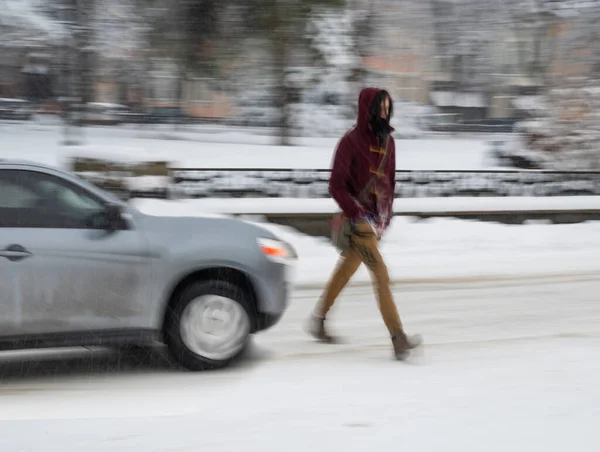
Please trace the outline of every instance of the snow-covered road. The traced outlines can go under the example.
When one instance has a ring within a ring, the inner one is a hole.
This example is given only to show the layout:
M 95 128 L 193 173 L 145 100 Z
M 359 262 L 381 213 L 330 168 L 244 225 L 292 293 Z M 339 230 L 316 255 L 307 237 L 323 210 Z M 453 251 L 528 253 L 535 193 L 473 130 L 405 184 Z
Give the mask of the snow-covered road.
M 0 355 L 0 451 L 197 451 L 363 451 L 367 450 L 452 451 L 600 451 L 597 429 L 600 424 L 600 320 L 600 281 L 583 278 L 558 281 L 403 286 L 394 290 L 407 329 L 423 333 L 426 343 L 424 351 L 406 364 L 391 360 L 389 343 L 369 288 L 352 288 L 343 294 L 335 313 L 335 330 L 346 338 L 345 344 L 331 346 L 313 343 L 303 333 L 302 324 L 319 292 L 298 291 L 286 316 L 276 328 L 257 336 L 247 358 L 228 370 L 203 374 L 183 373 L 158 365 L 146 367 L 113 355 L 93 358 L 78 351 L 45 354 L 44 364 L 24 353 Z M 121 364 L 130 370 L 114 371 Z

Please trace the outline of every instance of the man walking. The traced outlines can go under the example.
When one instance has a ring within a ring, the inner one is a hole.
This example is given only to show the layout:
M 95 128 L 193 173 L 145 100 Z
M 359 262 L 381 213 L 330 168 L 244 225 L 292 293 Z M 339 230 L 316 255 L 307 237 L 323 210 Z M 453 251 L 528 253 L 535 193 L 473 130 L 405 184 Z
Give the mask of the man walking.
M 325 325 L 327 315 L 338 296 L 362 263 L 368 267 L 374 278 L 374 287 L 382 317 L 391 337 L 394 353 L 397 359 L 404 359 L 410 351 L 421 343 L 420 336 L 406 336 L 391 292 L 388 270 L 379 251 L 379 240 L 391 222 L 395 188 L 395 143 L 391 134 L 394 130 L 389 123 L 394 110 L 391 97 L 387 91 L 375 88 L 364 88 L 359 96 L 357 124 L 340 139 L 334 158 L 329 185 L 330 193 L 351 225 L 350 248 L 342 256 L 325 290 L 311 315 L 308 327 L 308 333 L 322 342 L 334 342 L 334 338 L 328 334 Z M 367 187 L 371 187 L 364 197 L 359 196 Z

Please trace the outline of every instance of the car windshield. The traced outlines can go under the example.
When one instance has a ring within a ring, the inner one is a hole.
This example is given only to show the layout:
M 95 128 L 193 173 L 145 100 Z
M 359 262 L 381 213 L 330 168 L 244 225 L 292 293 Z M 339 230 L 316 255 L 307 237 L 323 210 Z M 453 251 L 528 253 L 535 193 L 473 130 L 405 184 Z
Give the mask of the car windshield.
M 101 191 L 103 198 L 110 203 L 117 204 L 121 206 L 131 213 L 140 213 L 133 205 L 124 201 L 112 193 L 104 189 L 93 184 L 84 178 L 76 174 L 72 174 L 78 181 L 88 189 L 94 191 Z
M 88 197 L 80 195 L 71 190 L 70 190 L 63 186 L 50 181 L 43 181 L 38 184 L 38 187 L 46 194 L 51 196 L 61 205 L 83 210 L 93 211 L 101 210 L 102 206 L 96 201 Z

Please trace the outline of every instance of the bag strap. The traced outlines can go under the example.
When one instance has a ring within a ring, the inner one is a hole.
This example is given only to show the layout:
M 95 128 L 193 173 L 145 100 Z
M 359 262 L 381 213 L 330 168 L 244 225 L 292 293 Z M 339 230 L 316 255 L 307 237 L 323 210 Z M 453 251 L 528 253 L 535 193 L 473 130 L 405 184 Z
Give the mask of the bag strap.
M 369 191 L 376 178 L 383 168 L 387 160 L 388 155 L 388 151 L 390 136 L 388 135 L 386 142 L 385 151 L 384 155 L 377 170 L 377 174 L 374 174 L 369 181 L 361 191 L 357 199 L 360 201 L 363 196 Z

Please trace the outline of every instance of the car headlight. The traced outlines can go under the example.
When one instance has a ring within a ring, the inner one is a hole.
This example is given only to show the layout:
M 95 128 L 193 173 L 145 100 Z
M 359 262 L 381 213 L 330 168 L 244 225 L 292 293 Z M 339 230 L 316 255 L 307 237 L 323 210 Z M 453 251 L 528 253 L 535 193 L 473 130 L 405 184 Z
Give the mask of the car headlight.
M 285 242 L 276 239 L 258 238 L 257 241 L 259 246 L 265 257 L 275 262 L 286 264 L 292 264 L 297 258 L 297 254 L 291 245 Z

